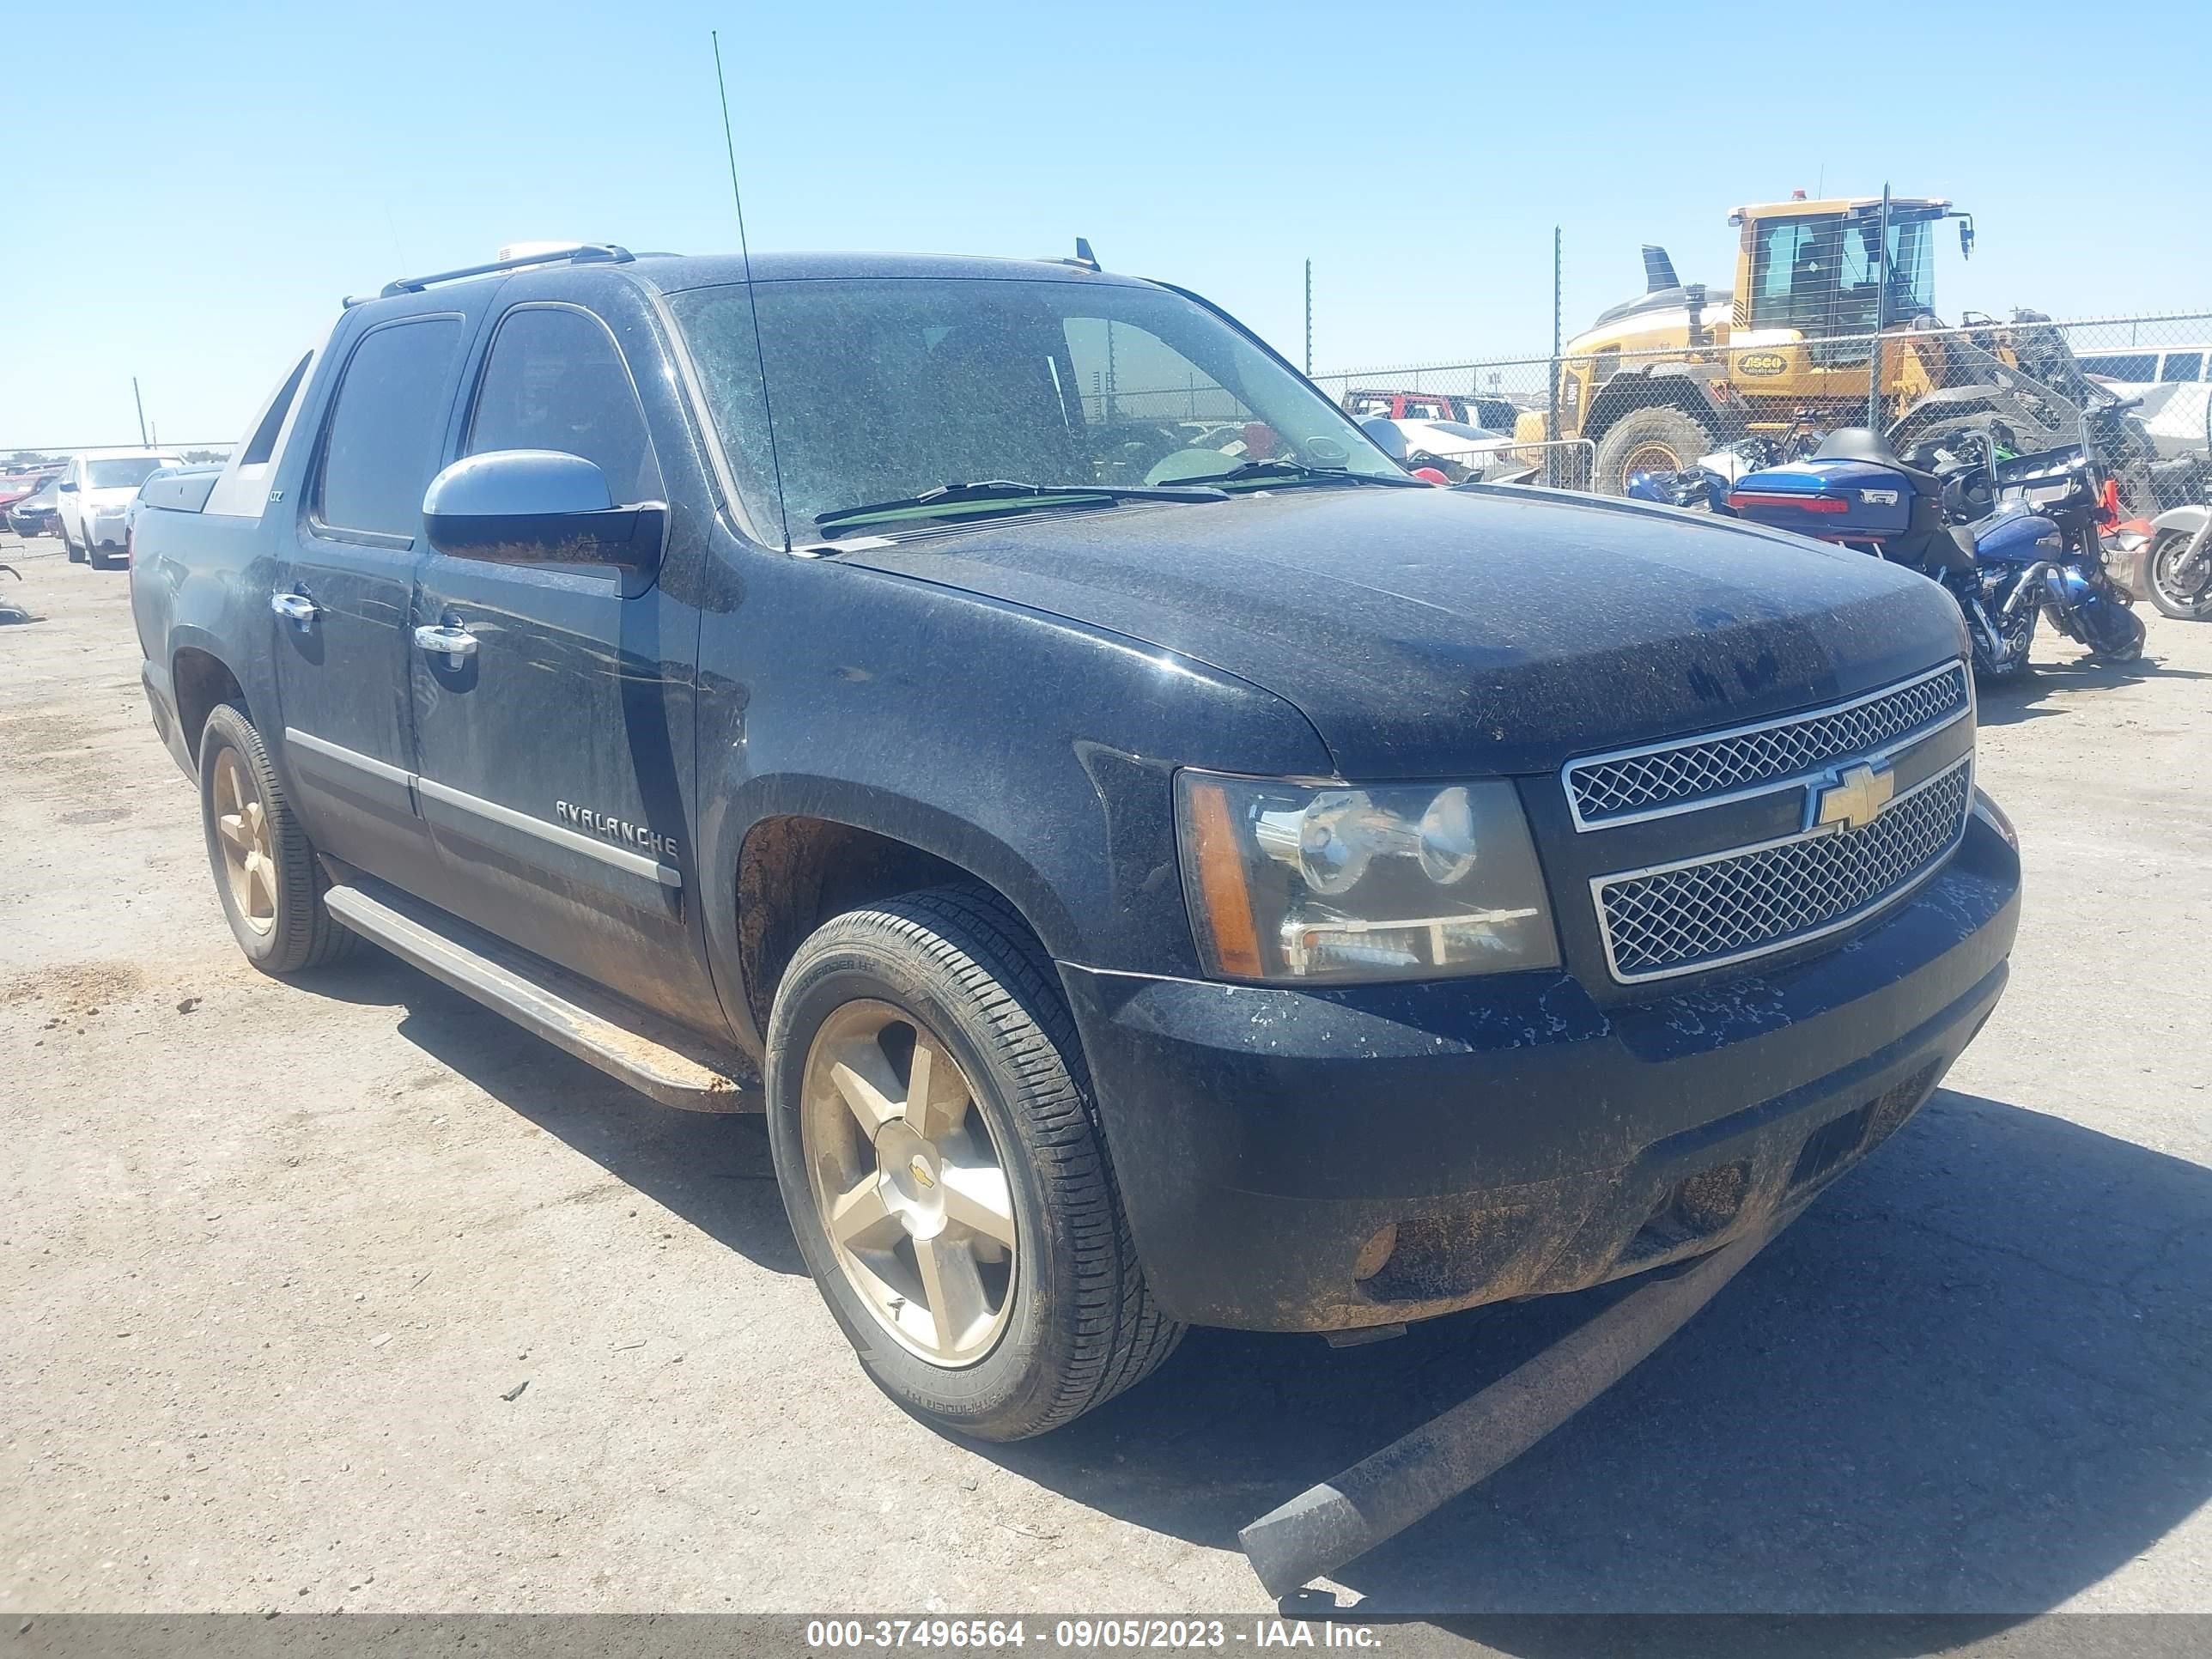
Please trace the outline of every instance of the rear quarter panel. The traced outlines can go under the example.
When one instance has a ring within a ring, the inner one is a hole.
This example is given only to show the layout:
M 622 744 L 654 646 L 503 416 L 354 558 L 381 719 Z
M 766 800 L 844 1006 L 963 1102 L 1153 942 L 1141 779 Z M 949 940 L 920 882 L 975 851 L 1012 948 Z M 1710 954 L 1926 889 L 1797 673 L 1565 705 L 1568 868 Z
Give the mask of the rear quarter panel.
M 273 621 L 267 603 L 274 567 L 263 520 L 228 515 L 209 515 L 148 504 L 142 506 L 135 534 L 131 586 L 132 609 L 150 690 L 177 708 L 174 667 L 180 651 L 204 650 L 225 665 L 246 694 L 249 714 L 260 726 L 274 717 L 276 701 L 268 636 Z M 172 747 L 181 764 L 192 770 L 190 733 Z

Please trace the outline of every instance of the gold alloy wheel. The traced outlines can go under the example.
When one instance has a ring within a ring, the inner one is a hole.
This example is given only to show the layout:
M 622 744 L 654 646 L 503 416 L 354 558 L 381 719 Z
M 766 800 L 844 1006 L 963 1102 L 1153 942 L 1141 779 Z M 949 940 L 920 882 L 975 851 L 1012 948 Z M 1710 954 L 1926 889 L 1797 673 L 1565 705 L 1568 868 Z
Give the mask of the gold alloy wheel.
M 1019 1263 L 1010 1182 L 968 1080 L 941 1041 L 902 1011 L 880 1000 L 858 1000 L 836 1009 L 816 1033 L 806 1058 L 800 1104 L 800 1137 L 817 1213 L 843 1275 L 886 1332 L 918 1358 L 949 1370 L 973 1364 L 988 1354 L 1006 1327 Z
M 214 799 L 217 835 L 224 859 L 225 874 L 239 914 L 254 932 L 265 934 L 274 927 L 276 902 L 276 874 L 266 811 L 243 757 L 234 748 L 224 747 L 216 759 Z

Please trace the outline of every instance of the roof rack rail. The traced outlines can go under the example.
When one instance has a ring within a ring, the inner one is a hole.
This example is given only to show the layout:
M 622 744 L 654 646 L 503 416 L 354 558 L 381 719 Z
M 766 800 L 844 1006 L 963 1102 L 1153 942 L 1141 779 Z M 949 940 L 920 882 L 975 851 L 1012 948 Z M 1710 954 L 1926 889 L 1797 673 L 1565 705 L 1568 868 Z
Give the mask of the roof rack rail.
M 528 267 L 552 264 L 630 263 L 636 258 L 626 247 L 609 243 L 580 245 L 556 251 L 544 252 L 417 276 L 396 279 L 385 284 L 377 297 L 391 297 L 422 292 L 431 285 Z M 365 302 L 368 296 L 348 296 L 343 303 L 348 307 Z

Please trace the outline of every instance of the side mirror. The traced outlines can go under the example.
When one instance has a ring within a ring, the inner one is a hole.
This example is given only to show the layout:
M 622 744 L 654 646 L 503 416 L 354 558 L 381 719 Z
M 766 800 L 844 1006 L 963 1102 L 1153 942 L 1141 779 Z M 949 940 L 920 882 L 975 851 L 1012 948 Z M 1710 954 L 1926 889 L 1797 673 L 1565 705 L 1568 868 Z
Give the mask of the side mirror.
M 58 483 L 58 491 L 65 493 L 75 493 L 78 491 L 80 486 L 74 482 L 64 481 Z
M 1963 258 L 1971 258 L 1975 241 L 1975 231 L 1971 216 L 1960 219 L 1959 229 L 1960 252 Z
M 658 567 L 669 512 L 664 502 L 615 506 L 605 477 L 596 463 L 568 453 L 546 450 L 506 450 L 469 456 L 445 468 L 431 481 L 422 503 L 428 540 L 435 550 L 449 555 L 515 564 L 599 563 L 645 572 Z
M 1404 465 L 1408 459 L 1410 452 L 1404 435 L 1395 421 L 1383 417 L 1372 417 L 1361 421 L 1360 427 L 1376 444 L 1390 459 Z

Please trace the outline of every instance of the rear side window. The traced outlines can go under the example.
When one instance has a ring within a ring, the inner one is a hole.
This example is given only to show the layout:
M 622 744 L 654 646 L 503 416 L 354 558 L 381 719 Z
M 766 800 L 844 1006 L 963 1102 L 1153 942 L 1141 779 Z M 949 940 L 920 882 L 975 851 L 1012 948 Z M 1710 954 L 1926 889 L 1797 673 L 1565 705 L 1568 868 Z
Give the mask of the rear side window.
M 486 364 L 471 418 L 465 453 L 511 449 L 554 450 L 577 455 L 599 465 L 618 506 L 665 498 L 636 391 L 615 342 L 598 319 L 570 308 L 518 307 L 501 323 Z
M 2196 382 L 2203 378 L 2204 354 L 2201 352 L 2170 352 L 2164 356 L 2160 374 L 2162 383 Z
M 315 515 L 329 529 L 411 541 L 420 530 L 422 497 L 433 473 L 443 431 L 450 374 L 463 337 L 459 318 L 436 317 L 386 325 L 363 337 L 346 366 L 328 430 Z
M 312 353 L 303 356 L 273 398 L 263 418 L 250 438 L 240 463 L 246 465 L 264 464 L 270 460 L 279 433 L 298 393 L 313 356 Z

